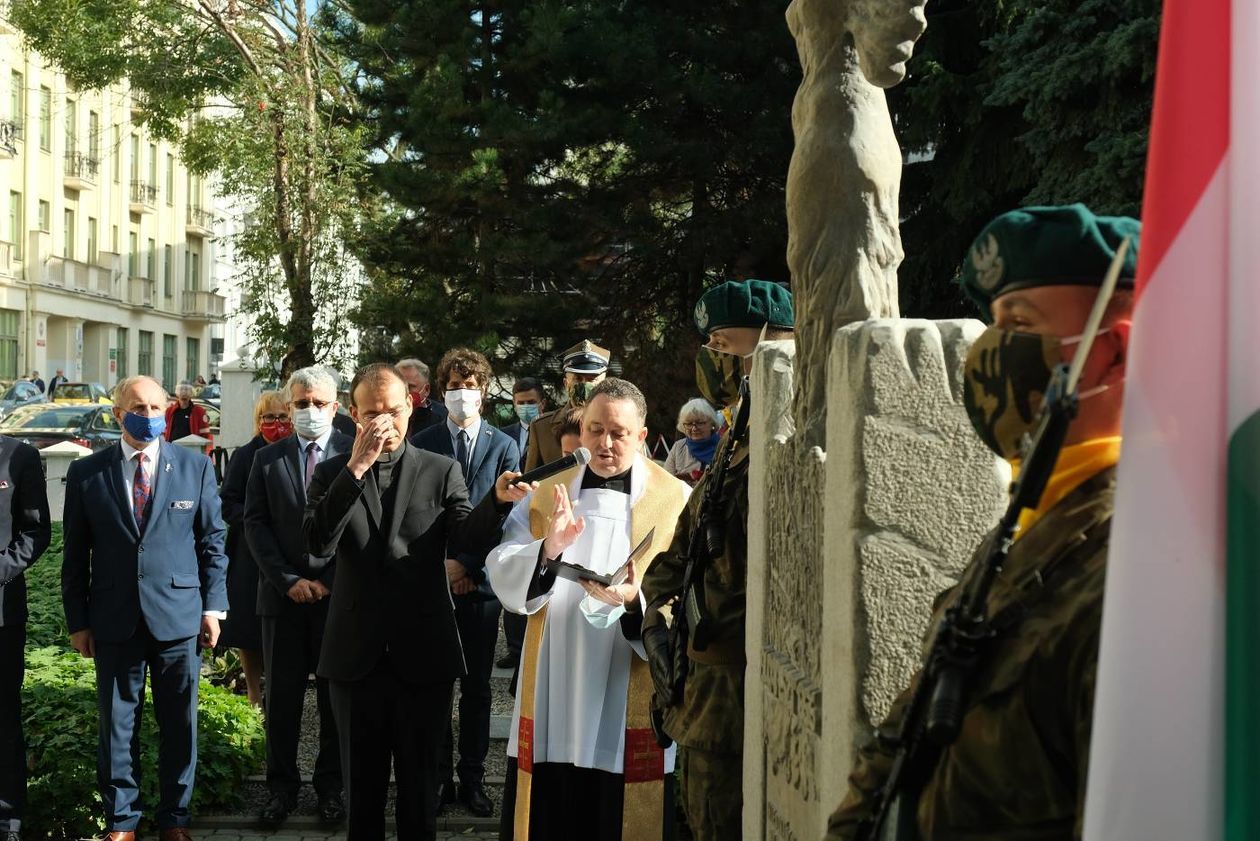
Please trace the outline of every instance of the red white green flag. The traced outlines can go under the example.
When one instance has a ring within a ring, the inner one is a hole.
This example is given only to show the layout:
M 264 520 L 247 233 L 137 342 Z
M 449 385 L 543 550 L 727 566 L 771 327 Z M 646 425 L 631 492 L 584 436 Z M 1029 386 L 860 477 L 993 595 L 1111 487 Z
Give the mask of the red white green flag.
M 1260 841 L 1260 92 L 1251 63 L 1260 52 L 1260 2 L 1253 0 L 1165 0 L 1145 193 L 1136 308 L 1126 383 L 1123 450 L 1109 559 L 1085 818 L 1085 841 Z

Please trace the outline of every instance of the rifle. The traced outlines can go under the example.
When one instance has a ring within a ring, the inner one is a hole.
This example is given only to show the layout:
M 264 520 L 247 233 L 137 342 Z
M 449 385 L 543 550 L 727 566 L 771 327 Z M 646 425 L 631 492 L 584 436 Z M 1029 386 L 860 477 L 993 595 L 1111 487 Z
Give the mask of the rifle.
M 663 729 L 664 708 L 681 703 L 689 670 L 688 646 L 702 652 L 709 644 L 711 631 L 704 593 L 704 571 L 710 559 L 721 555 L 725 548 L 725 535 L 723 523 L 724 488 L 728 471 L 737 450 L 747 436 L 750 412 L 749 381 L 745 376 L 740 385 L 738 408 L 723 449 L 710 467 L 698 516 L 691 533 L 681 593 L 675 607 L 669 631 L 669 652 L 672 665 L 669 697 L 658 699 L 651 712 L 652 729 L 660 746 L 666 749 L 673 741 Z
M 1130 241 L 1122 241 L 1106 276 L 1071 365 L 1056 365 L 1047 389 L 1035 431 L 1022 445 L 1022 471 L 1011 487 L 1011 500 L 997 527 L 983 563 L 942 617 L 921 675 L 895 736 L 883 740 L 897 750 L 874 812 L 859 824 L 856 841 L 914 841 L 918 838 L 917 811 L 919 797 L 945 749 L 957 738 L 967 707 L 967 683 L 979 668 L 984 648 L 997 634 L 987 613 L 988 596 L 1006 562 L 1023 511 L 1037 508 L 1079 406 L 1078 387 L 1080 375 L 1117 281 Z

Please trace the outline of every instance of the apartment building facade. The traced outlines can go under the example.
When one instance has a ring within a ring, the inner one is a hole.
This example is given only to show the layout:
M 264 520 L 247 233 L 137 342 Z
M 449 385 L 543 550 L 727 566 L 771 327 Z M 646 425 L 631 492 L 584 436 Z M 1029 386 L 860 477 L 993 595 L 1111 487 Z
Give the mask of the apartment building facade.
M 47 379 L 60 367 L 71 380 L 97 381 L 108 387 L 124 376 L 140 373 L 156 376 L 169 389 L 181 381 L 210 375 L 223 352 L 225 299 L 217 285 L 224 269 L 216 254 L 216 219 L 212 190 L 180 163 L 176 148 L 147 134 L 126 85 L 95 91 L 77 91 L 22 43 L 20 34 L 0 17 L 0 199 L 6 202 L 0 221 L 0 380 L 9 380 L 35 369 Z

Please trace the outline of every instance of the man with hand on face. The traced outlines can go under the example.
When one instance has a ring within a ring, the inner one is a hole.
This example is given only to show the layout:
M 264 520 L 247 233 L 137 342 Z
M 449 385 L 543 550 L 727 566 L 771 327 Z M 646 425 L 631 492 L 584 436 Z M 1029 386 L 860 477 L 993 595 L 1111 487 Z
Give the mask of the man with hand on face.
M 289 414 L 296 434 L 258 450 L 249 477 L 244 514 L 246 537 L 259 569 L 257 612 L 261 620 L 266 679 L 267 781 L 272 798 L 259 815 L 264 828 L 278 828 L 296 806 L 301 780 L 297 758 L 303 707 L 308 677 L 317 667 L 327 619 L 335 566 L 333 558 L 310 555 L 300 527 L 306 504 L 306 491 L 318 464 L 349 451 L 354 441 L 331 428 L 338 407 L 335 381 L 325 368 L 309 367 L 293 372 L 287 384 Z M 319 748 L 312 781 L 317 795 L 319 816 L 325 824 L 338 824 L 345 816 L 339 742 L 331 708 L 327 681 L 321 677 L 316 682 L 319 723 Z
M 584 340 L 564 352 L 562 359 L 564 374 L 564 385 L 570 405 L 584 405 L 595 387 L 606 378 L 611 353 L 588 340 Z M 559 459 L 562 455 L 554 430 L 559 409 L 540 415 L 529 427 L 525 467 L 527 471 Z
M 485 758 L 489 748 L 492 691 L 490 682 L 497 639 L 500 605 L 489 586 L 485 572 L 485 551 L 471 552 L 452 546 L 451 556 L 446 559 L 447 577 L 454 596 L 455 613 L 468 673 L 460 680 L 460 737 L 458 770 L 460 785 L 457 793 L 452 776 L 453 736 L 448 716 L 446 741 L 441 755 L 439 809 L 461 800 L 475 816 L 487 817 L 494 809 L 484 789 Z M 505 472 L 519 473 L 520 453 L 514 440 L 481 420 L 483 400 L 493 374 L 488 360 L 481 354 L 463 347 L 446 353 L 437 367 L 437 380 L 448 414 L 446 424 L 424 430 L 411 441 L 419 448 L 457 460 L 471 499 L 479 500 L 492 491 L 497 477 Z
M 445 406 L 431 399 L 431 385 L 430 370 L 427 364 L 416 358 L 409 358 L 398 361 L 396 367 L 406 381 L 411 407 L 411 417 L 407 431 L 408 440 L 425 429 L 442 424 L 447 414 Z
M 341 743 L 341 755 L 349 803 L 349 841 L 376 841 L 384 837 L 384 816 L 392 764 L 395 778 L 397 831 L 400 841 L 436 838 L 439 756 L 449 724 L 454 680 L 466 674 L 458 629 L 447 580 L 448 544 L 470 553 L 486 552 L 498 538 L 500 521 L 509 506 L 527 495 L 530 487 L 513 483 L 519 474 L 505 471 L 474 512 L 459 466 L 454 460 L 408 445 L 405 435 L 412 409 L 403 377 L 393 366 L 377 363 L 360 369 L 351 384 L 352 413 L 359 428 L 350 451 L 317 464 L 308 491 L 303 527 L 309 553 L 317 557 L 336 555 L 336 573 L 317 674 L 330 681 L 330 695 Z
M 673 750 L 660 750 L 650 729 L 651 679 L 638 638 L 642 612 L 638 585 L 653 558 L 667 547 L 691 489 L 642 455 L 647 405 L 639 389 L 623 379 L 607 379 L 594 388 L 582 415 L 582 445 L 592 453 L 590 462 L 552 476 L 507 518 L 503 543 L 486 560 L 490 581 L 506 610 L 530 615 L 508 749 L 509 761 L 500 834 L 502 840 L 597 838 L 609 841 L 664 838 L 672 835 L 672 790 Z M 576 564 L 601 575 L 615 573 L 641 545 L 623 579 L 606 586 L 586 578 L 578 582 L 558 574 L 558 563 Z
M 1002 214 L 982 231 L 964 260 L 960 283 L 993 325 L 973 343 L 964 368 L 964 403 L 978 436 L 1018 472 L 1021 438 L 1034 430 L 1053 366 L 1072 361 L 1101 284 L 1122 241 L 1131 240 L 1117 289 L 1087 358 L 1079 384 L 1079 406 L 1038 508 L 1023 513 L 1014 543 L 984 607 L 995 631 L 964 689 L 965 706 L 958 735 L 927 767 L 908 770 L 921 784 L 902 793 L 918 823 L 912 833 L 925 840 L 966 838 L 972 841 L 1068 841 L 1081 838 L 1107 555 L 1120 444 L 1121 414 L 1140 225 L 1134 218 L 1097 216 L 1078 203 L 1062 207 L 1034 207 Z M 845 798 L 831 818 L 827 839 L 853 839 L 876 808 L 895 753 L 890 742 L 876 739 L 859 749 Z M 986 539 L 963 574 L 963 582 L 937 599 L 927 639 L 988 557 Z M 879 732 L 896 734 L 910 696 L 908 689 L 896 702 Z
M 664 707 L 664 729 L 682 748 L 680 759 L 684 809 L 696 841 L 724 841 L 741 835 L 745 649 L 749 454 L 746 424 L 726 433 L 672 534 L 672 543 L 643 577 L 643 590 L 646 606 L 642 638 L 658 681 L 656 703 Z M 739 380 L 751 371 L 751 357 L 763 335 L 768 340 L 791 339 L 795 316 L 792 295 L 780 285 L 763 280 L 729 281 L 706 292 L 694 309 L 695 326 L 708 338 L 705 349 L 730 359 L 734 364 L 709 364 L 702 353 L 697 372 L 734 371 L 739 379 L 733 384 L 698 381 L 703 391 L 728 395 L 729 405 L 738 416 Z M 669 702 L 671 678 L 663 675 L 676 661 L 663 611 L 665 605 L 682 595 L 692 545 L 709 546 L 710 535 L 721 535 L 721 548 L 693 570 L 705 608 L 704 649 L 687 646 L 688 675 L 681 698 Z M 703 505 L 717 512 L 717 522 L 705 523 Z
M 64 518 L 63 604 L 72 646 L 85 657 L 95 658 L 100 724 L 98 775 L 109 841 L 133 841 L 141 816 L 139 808 L 140 719 L 148 671 L 153 694 L 153 707 L 160 734 L 159 764 L 160 794 L 156 817 L 162 841 L 187 841 L 197 751 L 196 724 L 200 658 L 197 645 L 213 649 L 227 611 L 225 533 L 213 463 L 203 454 L 161 441 L 168 399 L 163 388 L 149 376 L 124 378 L 115 388 L 113 413 L 123 431 L 120 443 L 74 462 L 67 473 Z

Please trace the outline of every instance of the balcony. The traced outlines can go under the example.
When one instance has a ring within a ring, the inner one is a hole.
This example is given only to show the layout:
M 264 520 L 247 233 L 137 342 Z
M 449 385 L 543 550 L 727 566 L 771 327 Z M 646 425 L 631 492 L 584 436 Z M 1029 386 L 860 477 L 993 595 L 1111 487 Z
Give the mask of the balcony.
M 151 279 L 139 277 L 130 277 L 128 282 L 129 290 L 128 302 L 134 306 L 140 306 L 150 308 L 154 307 L 154 295 L 155 283 Z
M 211 213 L 195 205 L 189 205 L 187 209 L 186 230 L 187 235 L 209 238 L 214 237 L 213 225 L 218 221 Z
M 68 152 L 65 156 L 65 188 L 80 191 L 93 188 L 97 181 L 99 166 L 99 162 L 96 158 L 77 152 Z
M 202 291 L 183 291 L 182 312 L 185 318 L 204 320 L 222 320 L 225 316 L 225 298 L 218 294 Z
M 21 122 L 12 119 L 0 120 L 0 150 L 12 156 L 16 156 L 17 150 L 16 143 L 23 139 L 23 127 Z
M 156 186 L 145 181 L 133 180 L 131 184 L 130 201 L 130 212 L 138 214 L 155 212 L 157 201 L 157 190 Z
M 46 284 L 70 291 L 82 293 L 104 298 L 117 298 L 117 294 L 114 290 L 114 272 L 109 266 L 81 262 L 60 257 L 49 256 L 44 263 L 42 280 Z

